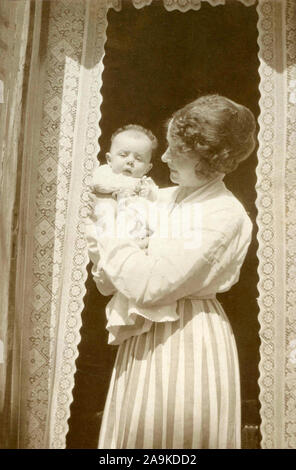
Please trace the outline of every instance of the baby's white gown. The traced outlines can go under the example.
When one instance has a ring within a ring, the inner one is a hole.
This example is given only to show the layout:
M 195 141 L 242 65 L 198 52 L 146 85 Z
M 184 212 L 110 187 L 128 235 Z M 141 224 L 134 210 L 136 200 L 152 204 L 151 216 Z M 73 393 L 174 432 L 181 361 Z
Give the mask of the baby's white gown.
M 163 227 L 150 239 L 148 255 L 144 253 L 130 239 L 100 239 L 98 243 L 101 256 L 101 264 L 106 274 L 106 289 L 116 288 L 133 304 L 132 314 L 136 320 L 132 327 L 124 325 L 117 329 L 119 346 L 104 411 L 98 448 L 163 449 L 240 448 L 241 405 L 240 400 L 240 383 L 237 351 L 231 326 L 215 294 L 226 291 L 236 282 L 251 239 L 252 224 L 242 205 L 223 184 L 221 178 L 217 178 L 188 196 L 179 204 L 174 203 L 181 189 L 177 187 L 160 190 L 159 204 L 161 221 L 166 217 L 169 234 L 164 236 Z M 176 236 L 179 227 L 184 221 L 184 212 L 197 210 L 200 217 L 194 218 L 195 222 Z M 101 281 L 97 286 L 105 293 Z

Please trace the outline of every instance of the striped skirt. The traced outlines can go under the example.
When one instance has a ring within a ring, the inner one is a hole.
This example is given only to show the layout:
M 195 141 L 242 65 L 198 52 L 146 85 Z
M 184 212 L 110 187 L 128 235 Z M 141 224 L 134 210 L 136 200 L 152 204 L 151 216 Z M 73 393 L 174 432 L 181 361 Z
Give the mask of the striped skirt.
M 189 449 L 240 448 L 240 384 L 237 351 L 231 326 L 218 300 L 192 300 L 186 299 L 179 301 L 179 320 L 174 322 L 154 323 L 150 331 L 144 334 L 132 337 L 124 342 L 119 347 L 105 406 L 99 440 L 99 449 Z

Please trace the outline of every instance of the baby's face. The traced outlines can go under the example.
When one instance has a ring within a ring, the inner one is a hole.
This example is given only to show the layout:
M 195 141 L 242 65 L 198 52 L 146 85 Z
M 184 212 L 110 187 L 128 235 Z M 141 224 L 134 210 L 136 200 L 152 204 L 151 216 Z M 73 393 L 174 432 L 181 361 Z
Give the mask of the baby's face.
M 128 175 L 136 178 L 140 178 L 150 171 L 152 164 L 150 163 L 152 155 L 152 144 L 149 138 L 144 133 L 134 130 L 125 130 L 114 137 L 110 151 L 106 155 L 107 161 L 114 173 Z

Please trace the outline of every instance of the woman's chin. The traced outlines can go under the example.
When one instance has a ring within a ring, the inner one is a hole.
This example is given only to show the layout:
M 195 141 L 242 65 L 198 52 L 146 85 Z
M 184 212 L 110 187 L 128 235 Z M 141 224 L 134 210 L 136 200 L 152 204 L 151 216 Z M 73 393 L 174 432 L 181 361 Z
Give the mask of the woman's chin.
M 174 183 L 179 183 L 178 176 L 176 172 L 172 171 L 170 171 L 170 180 Z

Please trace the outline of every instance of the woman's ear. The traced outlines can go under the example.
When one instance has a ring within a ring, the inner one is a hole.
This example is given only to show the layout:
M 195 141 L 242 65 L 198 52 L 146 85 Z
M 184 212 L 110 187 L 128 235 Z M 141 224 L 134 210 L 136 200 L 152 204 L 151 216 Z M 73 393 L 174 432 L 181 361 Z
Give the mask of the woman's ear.
M 105 155 L 106 160 L 109 166 L 111 166 L 111 156 L 110 152 L 107 152 Z

